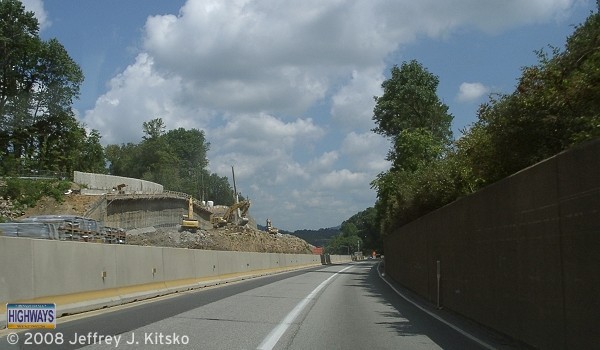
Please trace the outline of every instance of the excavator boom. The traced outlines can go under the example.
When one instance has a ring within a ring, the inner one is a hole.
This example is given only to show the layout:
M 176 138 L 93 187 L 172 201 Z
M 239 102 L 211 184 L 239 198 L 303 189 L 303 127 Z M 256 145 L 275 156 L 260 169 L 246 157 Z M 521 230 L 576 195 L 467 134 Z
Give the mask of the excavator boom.
M 210 219 L 214 227 L 221 227 L 227 225 L 227 223 L 232 223 L 233 219 L 233 215 L 239 208 L 241 212 L 239 225 L 244 225 L 248 222 L 247 213 L 249 209 L 251 203 L 247 200 L 232 204 L 222 216 L 214 216 Z
M 196 231 L 199 227 L 199 221 L 194 219 L 193 210 L 193 199 L 191 196 L 188 201 L 188 213 L 186 217 L 185 214 L 182 220 L 181 229 L 182 230 L 189 230 L 193 232 L 197 232 Z

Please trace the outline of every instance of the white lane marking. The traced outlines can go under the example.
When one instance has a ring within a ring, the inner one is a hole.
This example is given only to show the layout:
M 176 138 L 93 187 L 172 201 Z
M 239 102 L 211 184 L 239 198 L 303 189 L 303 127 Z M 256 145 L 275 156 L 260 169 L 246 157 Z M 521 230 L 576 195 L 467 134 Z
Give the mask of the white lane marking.
M 343 272 L 354 266 L 348 266 L 328 278 L 320 284 L 296 305 L 287 315 L 263 340 L 257 349 L 264 350 L 271 350 L 276 344 L 296 318 L 302 311 L 314 296 L 322 289 L 338 274 Z
M 395 288 L 391 283 L 386 280 L 382 274 L 379 274 L 379 266 L 381 263 L 378 264 L 377 270 L 378 274 L 382 280 L 392 288 L 398 295 L 418 308 L 428 314 L 432 317 L 443 323 L 485 348 L 491 350 L 496 350 L 497 348 L 483 341 L 451 323 L 445 320 L 439 316 L 426 309 L 419 305 L 410 298 L 406 296 Z

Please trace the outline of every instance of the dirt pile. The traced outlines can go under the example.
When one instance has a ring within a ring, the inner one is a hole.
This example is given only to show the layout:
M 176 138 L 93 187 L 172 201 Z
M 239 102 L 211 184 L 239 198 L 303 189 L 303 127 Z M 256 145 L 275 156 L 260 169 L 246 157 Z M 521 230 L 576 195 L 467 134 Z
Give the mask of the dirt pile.
M 258 252 L 285 253 L 311 253 L 309 244 L 305 241 L 297 237 L 289 235 L 272 235 L 265 232 L 249 228 L 237 227 L 231 226 L 229 227 L 216 229 L 200 230 L 195 233 L 184 231 L 180 232 L 177 228 L 160 228 L 142 233 L 130 232 L 127 237 L 127 244 L 137 245 L 175 247 L 182 248 L 214 250 Z

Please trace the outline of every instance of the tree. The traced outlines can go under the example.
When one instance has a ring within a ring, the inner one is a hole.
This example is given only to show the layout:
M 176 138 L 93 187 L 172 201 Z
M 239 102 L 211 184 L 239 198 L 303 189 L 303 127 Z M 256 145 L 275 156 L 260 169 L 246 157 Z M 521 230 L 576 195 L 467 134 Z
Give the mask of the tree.
M 492 96 L 489 101 L 481 106 L 478 113 L 478 120 L 458 143 L 458 152 L 472 168 L 477 177 L 477 182 L 483 185 L 497 181 L 539 161 L 552 156 L 581 142 L 600 137 L 600 90 L 596 87 L 600 86 L 600 15 L 593 12 L 574 32 L 567 40 L 565 51 L 554 47 L 548 52 L 541 50 L 537 52 L 538 64 L 523 68 L 514 93 Z
M 383 252 L 383 242 L 382 242 L 377 221 L 377 214 L 374 207 L 370 207 L 354 215 L 342 223 L 342 227 L 349 224 L 356 228 L 356 232 L 355 236 L 361 237 L 361 248 L 368 251 L 375 250 L 379 252 Z
M 348 221 L 344 221 L 341 226 L 340 228 L 341 234 L 343 237 L 357 237 L 358 235 L 358 229 L 354 223 Z
M 373 119 L 377 125 L 372 131 L 391 138 L 393 147 L 388 153 L 387 159 L 393 163 L 389 171 L 379 174 L 371 184 L 377 191 L 377 202 L 375 206 L 382 233 L 414 216 L 414 190 L 408 184 L 414 183 L 415 174 L 421 172 L 434 162 L 441 160 L 450 149 L 452 134 L 450 127 L 453 116 L 448 113 L 448 107 L 440 101 L 436 92 L 439 81 L 438 77 L 430 73 L 419 63 L 414 60 L 392 68 L 390 78 L 382 83 L 383 96 L 374 98 L 376 102 Z
M 188 130 L 181 128 L 165 132 L 166 126 L 160 117 L 142 124 L 145 135 L 139 144 L 132 143 L 117 145 L 108 145 L 105 150 L 109 165 L 109 174 L 144 179 L 162 184 L 165 189 L 186 193 L 200 199 L 204 193 L 206 200 L 211 200 L 218 204 L 227 205 L 233 204 L 233 191 L 226 177 L 222 177 L 207 172 L 208 163 L 207 154 L 211 145 L 206 141 L 204 131 L 193 129 Z
M 26 12 L 21 2 L 14 0 L 0 1 L 0 159 L 3 173 L 15 173 L 31 170 L 48 170 L 71 171 L 84 155 L 79 154 L 79 146 L 95 140 L 87 140 L 88 136 L 84 128 L 76 119 L 71 108 L 73 99 L 78 97 L 83 75 L 78 65 L 71 59 L 63 46 L 55 38 L 45 42 L 38 37 L 39 25 L 32 12 Z M 88 164 L 89 168 L 97 168 L 104 161 L 97 157 L 94 165 Z
M 105 164 L 106 158 L 103 147 L 100 142 L 101 136 L 97 130 L 93 129 L 87 136 L 83 145 L 82 144 L 80 161 L 77 167 L 80 171 L 96 173 L 106 173 L 107 169 Z
M 377 126 L 373 131 L 382 135 L 393 138 L 398 137 L 402 131 L 414 129 L 423 129 L 428 131 L 436 138 L 450 143 L 452 136 L 450 128 L 452 117 L 448 112 L 448 107 L 440 101 L 436 93 L 440 78 L 428 72 L 418 61 L 413 61 L 403 63 L 400 68 L 395 65 L 391 70 L 391 77 L 381 84 L 384 91 L 383 96 L 374 98 L 376 103 L 373 119 Z
M 166 126 L 161 118 L 156 118 L 147 122 L 143 122 L 143 130 L 146 136 L 143 136 L 143 140 L 148 140 L 157 139 L 165 133 Z
M 187 181 L 183 181 L 180 190 L 198 197 L 202 196 L 202 186 L 205 178 L 208 178 L 209 174 L 204 170 L 208 165 L 207 155 L 210 145 L 205 138 L 204 131 L 193 129 L 188 130 L 181 128 L 170 130 L 163 136 L 169 145 L 171 150 L 179 160 L 178 176 Z

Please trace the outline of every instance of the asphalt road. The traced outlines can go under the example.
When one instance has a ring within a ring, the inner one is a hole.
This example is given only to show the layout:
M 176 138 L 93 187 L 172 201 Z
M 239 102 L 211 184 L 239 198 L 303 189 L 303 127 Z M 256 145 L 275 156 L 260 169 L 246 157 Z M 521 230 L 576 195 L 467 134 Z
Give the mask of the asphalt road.
M 30 330 L 18 333 L 19 339 L 18 345 L 9 345 L 5 330 L 0 341 L 0 349 L 73 349 L 77 348 L 94 349 L 329 349 L 482 349 L 482 346 L 403 299 L 378 276 L 375 262 L 326 266 L 253 279 L 237 283 L 185 293 L 175 296 L 94 313 L 58 323 L 57 329 L 49 333 Z M 26 340 L 39 344 L 25 345 Z M 46 346 L 51 342 L 56 346 Z

